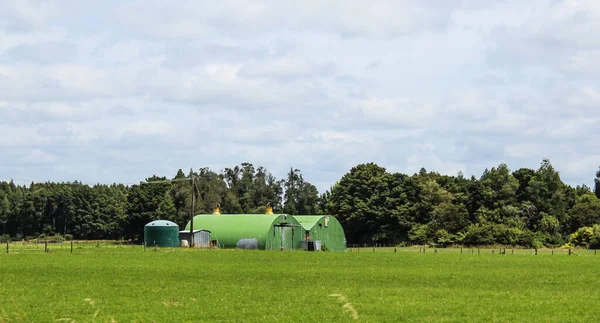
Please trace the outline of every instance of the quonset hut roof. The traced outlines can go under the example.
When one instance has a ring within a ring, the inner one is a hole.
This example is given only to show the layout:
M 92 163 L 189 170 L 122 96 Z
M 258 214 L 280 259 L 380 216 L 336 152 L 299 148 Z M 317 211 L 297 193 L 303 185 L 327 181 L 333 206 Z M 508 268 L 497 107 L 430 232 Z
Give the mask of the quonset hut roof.
M 235 248 L 238 242 L 242 239 L 257 239 L 259 244 L 259 249 L 265 249 L 267 242 L 274 235 L 273 230 L 274 226 L 282 224 L 287 224 L 291 226 L 297 227 L 301 226 L 295 218 L 286 214 L 202 214 L 194 216 L 194 229 L 201 229 L 211 231 L 211 240 L 218 240 L 219 245 L 228 248 Z M 301 243 L 301 233 L 299 229 L 295 234 L 297 236 L 294 241 L 294 245 Z M 184 229 L 190 231 L 190 222 L 189 221 Z
M 339 221 L 333 215 L 299 215 L 294 217 L 310 235 L 309 240 L 317 241 L 321 241 L 323 246 L 328 250 L 333 251 L 346 251 L 346 242 L 344 230 Z
M 293 217 L 295 217 L 305 230 L 310 230 L 324 217 L 322 216 L 315 215 L 303 216 L 297 215 Z

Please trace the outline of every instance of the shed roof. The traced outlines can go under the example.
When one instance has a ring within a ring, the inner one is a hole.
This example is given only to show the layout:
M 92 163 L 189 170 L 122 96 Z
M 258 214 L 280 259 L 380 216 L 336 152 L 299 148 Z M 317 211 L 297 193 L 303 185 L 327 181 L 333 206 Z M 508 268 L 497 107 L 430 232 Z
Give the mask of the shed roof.
M 208 230 L 200 229 L 196 229 L 192 231 L 194 232 L 192 233 L 197 233 L 202 231 L 205 232 L 211 232 Z M 180 230 L 179 233 L 185 233 L 189 234 L 190 230 L 189 229 L 187 230 Z
M 296 215 L 298 216 L 294 216 L 298 222 L 302 225 L 305 230 L 310 230 L 325 216 L 319 215 Z

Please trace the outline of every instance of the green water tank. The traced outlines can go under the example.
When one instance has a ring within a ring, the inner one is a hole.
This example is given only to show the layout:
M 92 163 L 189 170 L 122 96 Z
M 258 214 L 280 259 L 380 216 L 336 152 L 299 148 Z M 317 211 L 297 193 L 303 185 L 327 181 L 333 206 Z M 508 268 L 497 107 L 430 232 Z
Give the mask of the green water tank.
M 156 220 L 145 225 L 144 232 L 144 239 L 146 246 L 151 247 L 155 246 L 162 247 L 179 247 L 179 228 L 177 224 L 173 222 L 164 220 Z

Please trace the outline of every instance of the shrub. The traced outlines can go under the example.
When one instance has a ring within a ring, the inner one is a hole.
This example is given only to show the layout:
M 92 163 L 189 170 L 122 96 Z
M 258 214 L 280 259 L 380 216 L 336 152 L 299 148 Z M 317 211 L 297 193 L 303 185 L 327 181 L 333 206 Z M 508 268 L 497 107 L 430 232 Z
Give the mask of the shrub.
M 43 234 L 41 235 L 40 235 L 38 239 L 42 242 L 53 243 L 61 243 L 65 241 L 65 238 L 57 234 L 58 235 L 51 236 L 47 236 Z
M 415 224 L 412 228 L 408 234 L 410 241 L 414 244 L 420 245 L 429 244 L 432 239 L 430 237 L 429 228 L 427 225 Z
M 436 231 L 435 236 L 436 242 L 444 247 L 446 247 L 454 242 L 455 238 L 453 235 L 449 234 L 446 230 L 442 229 Z
M 5 243 L 11 241 L 11 238 L 9 234 L 3 234 L 5 235 L 0 235 L 0 243 Z
M 543 242 L 544 240 L 542 234 L 528 230 L 524 230 L 520 236 L 517 242 L 517 244 L 528 247 L 533 248 L 539 248 L 543 247 Z
M 463 240 L 464 244 L 469 246 L 470 245 L 487 245 L 495 243 L 493 225 L 488 224 L 482 225 L 476 224 L 478 225 L 470 225 L 466 234 Z
M 594 235 L 594 228 L 590 227 L 582 227 L 577 230 L 577 231 L 570 235 L 570 237 L 568 243 L 564 246 L 567 247 L 587 246 L 590 244 L 591 240 Z

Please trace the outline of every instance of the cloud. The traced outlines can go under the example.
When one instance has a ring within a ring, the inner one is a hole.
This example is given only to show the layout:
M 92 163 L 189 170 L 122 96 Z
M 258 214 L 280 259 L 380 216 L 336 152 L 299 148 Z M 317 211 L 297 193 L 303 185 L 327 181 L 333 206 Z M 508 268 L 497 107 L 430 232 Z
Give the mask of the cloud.
M 427 126 L 429 121 L 434 117 L 434 108 L 432 105 L 405 98 L 390 99 L 386 98 L 371 98 L 358 103 L 359 107 L 363 115 L 369 120 L 384 124 L 396 126 L 417 127 L 423 127 Z
M 239 72 L 242 76 L 250 78 L 273 78 L 277 79 L 281 78 L 314 77 L 320 75 L 325 75 L 332 74 L 335 70 L 335 64 L 331 62 L 328 63 L 318 64 L 305 59 L 301 59 L 293 57 L 283 57 L 279 59 L 259 64 L 254 63 L 243 67 Z
M 426 30 L 440 30 L 446 27 L 451 19 L 451 7 L 434 1 L 406 1 L 401 3 L 390 1 L 366 4 L 359 1 L 330 1 L 308 4 L 300 4 L 289 1 L 280 1 L 276 3 L 259 1 L 241 6 L 236 1 L 222 1 L 207 6 L 185 1 L 176 6 L 172 6 L 156 1 L 134 1 L 119 7 L 117 21 L 132 33 L 160 39 L 199 39 L 219 34 L 229 37 L 241 37 L 281 30 L 294 33 L 303 32 L 324 32 L 336 34 L 341 37 L 360 38 L 390 38 L 408 35 Z
M 75 44 L 67 42 L 54 41 L 56 42 L 46 42 L 34 44 L 20 44 L 5 51 L 0 57 L 0 62 L 29 62 L 45 64 L 63 62 L 72 60 L 76 55 L 77 48 Z
M 40 180 L 135 183 L 153 174 L 171 176 L 178 170 L 207 166 L 217 170 L 244 162 L 265 166 L 282 179 L 291 166 L 298 168 L 323 191 L 359 162 L 377 162 L 391 171 L 413 173 L 422 168 L 454 175 L 459 171 L 479 177 L 484 170 L 505 161 L 511 168 L 538 167 L 542 158 L 549 158 L 569 184 L 591 183 L 596 170 L 600 98 L 598 61 L 600 50 L 600 6 L 594 1 L 557 0 L 507 1 L 381 1 L 367 4 L 359 1 L 327 1 L 312 3 L 256 1 L 242 6 L 236 1 L 222 1 L 209 5 L 187 0 L 174 5 L 161 1 L 105 1 L 94 3 L 69 0 L 51 3 L 40 1 L 0 1 L 0 148 L 4 153 L 0 166 L 0 179 Z
M 134 122 L 127 125 L 126 132 L 131 134 L 138 135 L 155 135 L 164 134 L 168 132 L 171 128 L 169 124 L 163 121 L 139 120 L 141 121 Z

